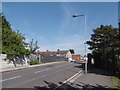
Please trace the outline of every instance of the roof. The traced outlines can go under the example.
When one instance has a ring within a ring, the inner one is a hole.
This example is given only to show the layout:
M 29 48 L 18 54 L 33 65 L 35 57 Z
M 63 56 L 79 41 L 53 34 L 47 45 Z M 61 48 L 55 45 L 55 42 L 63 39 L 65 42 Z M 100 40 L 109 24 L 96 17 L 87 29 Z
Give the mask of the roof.
M 56 52 L 58 53 L 56 54 L 68 54 L 66 53 L 70 50 L 61 50 Z
M 66 53 L 70 50 L 60 50 L 58 51 L 48 51 L 42 52 L 38 52 L 38 54 L 44 55 L 48 55 L 52 54 L 56 55 L 54 54 L 68 54 Z

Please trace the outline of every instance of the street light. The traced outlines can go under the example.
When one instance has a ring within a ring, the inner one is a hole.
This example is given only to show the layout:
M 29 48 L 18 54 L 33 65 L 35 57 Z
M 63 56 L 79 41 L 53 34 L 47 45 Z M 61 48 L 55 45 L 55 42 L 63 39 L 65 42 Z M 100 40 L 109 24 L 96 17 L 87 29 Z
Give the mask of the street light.
M 84 15 L 79 14 L 77 15 L 73 15 L 73 18 L 80 17 L 78 16 L 83 16 L 84 18 L 84 23 L 85 21 L 84 25 L 85 24 L 84 30 L 85 28 L 85 44 L 84 42 L 85 46 L 85 74 L 87 74 L 87 59 L 86 46 L 86 34 L 87 36 L 86 29 L 86 16 Z

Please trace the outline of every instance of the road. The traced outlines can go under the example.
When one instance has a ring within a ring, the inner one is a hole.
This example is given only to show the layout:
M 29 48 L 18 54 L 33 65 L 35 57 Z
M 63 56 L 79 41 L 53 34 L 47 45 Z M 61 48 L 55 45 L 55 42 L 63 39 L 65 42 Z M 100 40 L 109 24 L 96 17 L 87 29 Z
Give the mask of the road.
M 58 85 L 59 85 L 59 82 L 63 82 L 71 77 L 81 70 L 83 69 L 81 68 L 80 67 L 81 64 L 72 63 L 68 62 L 60 62 L 62 63 L 58 63 L 50 65 L 41 66 L 29 68 L 18 70 L 7 72 L 2 73 L 2 81 L 1 79 L 0 83 L 2 83 L 2 88 L 34 88 L 34 86 L 46 86 L 46 83 L 43 81 L 46 81 L 54 83 Z

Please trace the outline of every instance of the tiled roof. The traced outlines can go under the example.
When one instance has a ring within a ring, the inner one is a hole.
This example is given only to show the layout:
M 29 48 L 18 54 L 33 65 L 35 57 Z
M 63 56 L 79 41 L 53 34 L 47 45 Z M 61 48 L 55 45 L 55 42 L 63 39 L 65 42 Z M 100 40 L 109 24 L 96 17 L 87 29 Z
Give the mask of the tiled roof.
M 45 52 L 47 51 L 43 52 L 40 52 L 38 53 L 43 55 L 44 53 L 44 55 L 47 54 L 47 55 L 50 54 L 68 54 L 66 53 L 70 50 L 61 50 L 57 51 L 51 51 Z
M 58 53 L 56 54 L 68 54 L 66 53 L 70 50 L 61 50 L 56 52 Z

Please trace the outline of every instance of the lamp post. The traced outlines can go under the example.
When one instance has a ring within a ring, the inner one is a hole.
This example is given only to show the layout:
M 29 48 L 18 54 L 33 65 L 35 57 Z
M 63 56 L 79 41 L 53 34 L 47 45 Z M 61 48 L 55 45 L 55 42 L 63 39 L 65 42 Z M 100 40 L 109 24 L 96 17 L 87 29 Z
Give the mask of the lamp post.
M 86 34 L 87 36 L 86 27 L 86 16 L 84 15 L 79 14 L 77 15 L 73 15 L 73 18 L 80 17 L 78 16 L 83 16 L 84 17 L 84 21 L 85 27 L 84 26 L 85 32 L 85 44 L 84 42 L 85 46 L 85 74 L 87 74 L 87 58 L 86 45 Z

